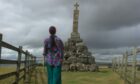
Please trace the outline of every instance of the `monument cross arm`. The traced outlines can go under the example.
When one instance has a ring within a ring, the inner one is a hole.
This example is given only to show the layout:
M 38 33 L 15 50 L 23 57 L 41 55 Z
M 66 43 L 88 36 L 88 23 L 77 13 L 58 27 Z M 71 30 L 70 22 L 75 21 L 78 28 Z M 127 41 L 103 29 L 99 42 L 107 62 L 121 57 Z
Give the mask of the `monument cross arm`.
M 76 1 L 76 4 L 74 5 L 77 10 L 79 6 L 79 5 Z

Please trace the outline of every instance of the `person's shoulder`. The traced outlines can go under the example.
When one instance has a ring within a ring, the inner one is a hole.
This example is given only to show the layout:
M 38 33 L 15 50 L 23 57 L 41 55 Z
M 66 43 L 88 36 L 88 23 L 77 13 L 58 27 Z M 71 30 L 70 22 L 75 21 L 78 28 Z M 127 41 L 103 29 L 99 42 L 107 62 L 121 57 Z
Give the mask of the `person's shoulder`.
M 48 42 L 50 38 L 45 38 L 44 43 Z
M 62 41 L 60 37 L 56 36 L 56 39 Z

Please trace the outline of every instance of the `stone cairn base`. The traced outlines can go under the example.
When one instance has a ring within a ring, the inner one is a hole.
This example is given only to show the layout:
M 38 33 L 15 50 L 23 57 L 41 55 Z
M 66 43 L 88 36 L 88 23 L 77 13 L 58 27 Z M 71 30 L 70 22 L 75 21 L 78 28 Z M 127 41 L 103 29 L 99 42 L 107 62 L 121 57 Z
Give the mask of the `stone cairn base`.
M 89 64 L 85 65 L 87 64 L 78 63 L 74 63 L 69 65 L 68 64 L 64 64 L 62 68 L 62 71 L 66 71 L 75 72 L 79 72 L 77 71 L 82 72 L 89 72 L 87 71 L 92 72 L 99 71 L 99 69 L 97 65 L 95 64 L 90 64 L 92 65 Z

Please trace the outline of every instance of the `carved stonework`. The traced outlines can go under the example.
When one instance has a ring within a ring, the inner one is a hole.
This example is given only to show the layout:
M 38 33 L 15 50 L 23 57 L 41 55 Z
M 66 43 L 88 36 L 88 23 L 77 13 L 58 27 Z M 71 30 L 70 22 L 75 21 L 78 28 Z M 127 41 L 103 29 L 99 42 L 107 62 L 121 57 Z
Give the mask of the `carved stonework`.
M 97 71 L 98 68 L 95 63 L 95 59 L 92 55 L 90 51 L 89 53 L 87 46 L 83 43 L 83 41 L 80 37 L 80 33 L 78 33 L 78 24 L 79 12 L 78 8 L 79 6 L 77 2 L 75 5 L 75 7 L 76 7 L 74 11 L 74 15 L 73 28 L 73 32 L 71 34 L 71 39 L 70 37 L 66 43 L 65 41 L 64 58 L 62 70 L 65 71 Z
M 77 3 L 74 5 L 75 7 L 73 18 L 73 33 L 78 33 L 78 25 L 79 13 L 78 7 L 79 7 L 78 3 Z

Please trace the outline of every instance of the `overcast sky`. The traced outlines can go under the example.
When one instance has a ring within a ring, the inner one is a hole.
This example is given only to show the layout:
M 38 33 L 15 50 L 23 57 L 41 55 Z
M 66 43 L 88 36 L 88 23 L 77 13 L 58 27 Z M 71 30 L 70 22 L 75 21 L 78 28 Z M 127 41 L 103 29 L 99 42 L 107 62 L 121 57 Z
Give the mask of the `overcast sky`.
M 108 61 L 113 57 L 119 56 L 127 50 L 125 49 L 131 49 L 135 46 L 140 46 L 140 0 L 79 0 L 80 8 L 79 26 L 79 30 L 81 37 L 84 41 L 97 60 L 98 61 Z M 51 25 L 53 25 L 57 27 L 57 35 L 62 38 L 64 42 L 69 38 L 72 31 L 73 12 L 74 6 L 73 6 L 75 1 L 73 0 L 0 0 L 0 33 L 4 34 L 3 40 L 16 46 L 21 45 L 25 49 L 27 49 L 35 55 L 38 56 L 42 56 L 43 44 L 44 39 L 49 36 L 48 29 Z M 8 50 L 3 49 L 3 57 L 6 58 L 12 58 L 9 53 L 11 53 L 11 51 L 6 51 Z

